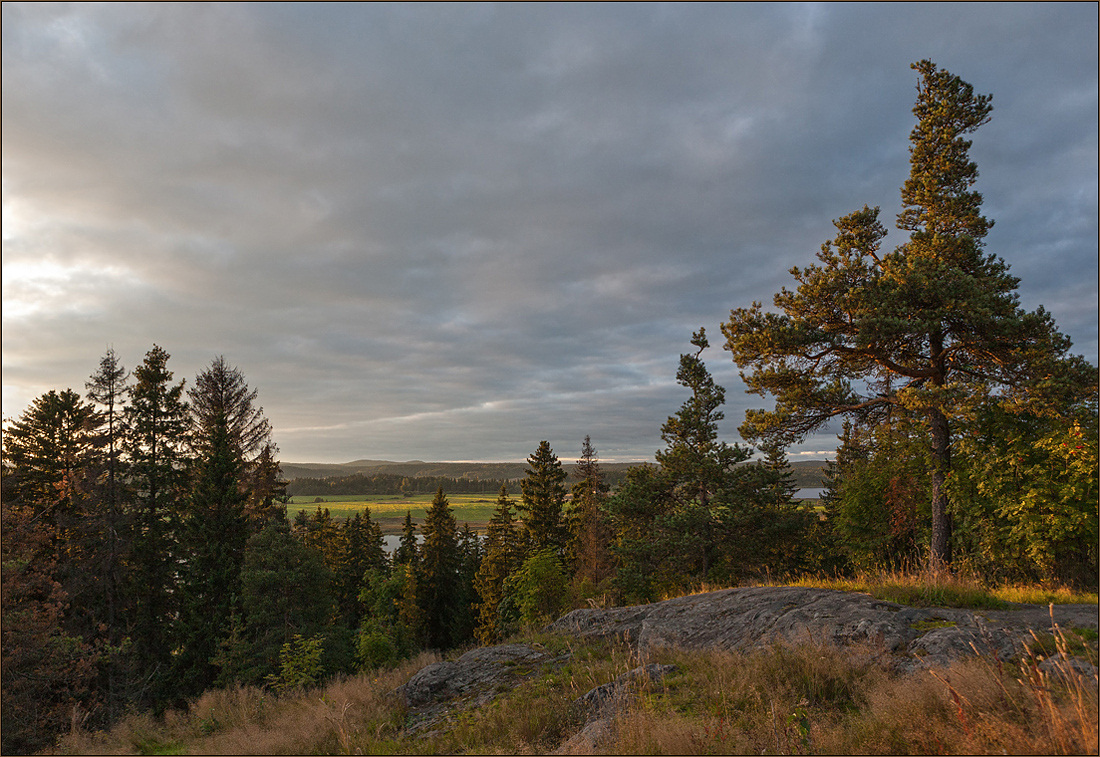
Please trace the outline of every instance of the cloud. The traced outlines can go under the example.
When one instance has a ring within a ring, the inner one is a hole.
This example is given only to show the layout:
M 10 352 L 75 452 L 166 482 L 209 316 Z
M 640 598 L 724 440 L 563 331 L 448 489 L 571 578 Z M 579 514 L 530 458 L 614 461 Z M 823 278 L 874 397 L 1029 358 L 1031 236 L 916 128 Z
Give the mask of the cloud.
M 693 330 L 706 325 L 714 341 L 729 309 L 770 298 L 833 232 L 831 220 L 866 204 L 881 205 L 887 223 L 899 209 L 915 76 L 908 63 L 927 56 L 995 96 L 994 121 L 974 137 L 987 213 L 997 220 L 988 247 L 1011 263 L 1026 307 L 1047 306 L 1089 359 L 1096 362 L 1096 8 L 1088 5 L 379 5 L 49 6 L 3 5 L 4 315 L 4 415 L 18 414 L 40 390 L 81 385 L 109 343 L 133 366 L 154 342 L 169 350 L 178 377 L 189 377 L 222 353 L 259 389 L 286 459 L 337 461 L 358 458 L 519 459 L 545 437 L 570 448 L 588 432 L 603 455 L 647 457 L 660 446 L 659 425 L 684 400 L 673 376 Z M 728 398 L 725 433 L 732 439 L 744 409 L 764 402 L 745 395 L 728 356 L 716 347 L 707 357 Z M 807 444 L 828 450 L 834 440 L 826 433 Z

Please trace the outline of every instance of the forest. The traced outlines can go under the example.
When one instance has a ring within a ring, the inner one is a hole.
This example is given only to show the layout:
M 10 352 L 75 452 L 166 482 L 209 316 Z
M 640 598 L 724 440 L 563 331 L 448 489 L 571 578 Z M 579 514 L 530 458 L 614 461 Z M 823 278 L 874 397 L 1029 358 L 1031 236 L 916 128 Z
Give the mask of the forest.
M 991 586 L 1019 581 L 1095 588 L 1097 577 L 1098 376 L 1043 311 L 1024 312 L 1007 265 L 982 247 L 987 228 L 964 135 L 986 122 L 992 104 L 961 80 L 923 61 L 910 151 L 912 173 L 902 190 L 905 244 L 886 254 L 877 208 L 865 208 L 835 222 L 838 236 L 823 245 L 816 264 L 792 271 L 797 287 L 775 295 L 774 307 L 735 308 L 721 331 L 750 391 L 774 399 L 774 409 L 749 411 L 740 433 L 752 446 L 719 439 L 726 390 L 714 382 L 703 356 L 711 345 L 703 327 L 693 334 L 675 375 L 688 397 L 661 427 L 662 450 L 610 487 L 590 437 L 581 440 L 571 487 L 559 456 L 545 440 L 531 453 L 519 484 L 500 481 L 494 516 L 481 536 L 458 524 L 446 495 L 461 486 L 455 479 L 435 481 L 435 499 L 422 523 L 406 518 L 400 546 L 389 555 L 371 513 L 337 522 L 322 509 L 288 520 L 274 433 L 243 373 L 219 356 L 189 384 L 174 377 L 166 350 L 154 345 L 131 373 L 109 349 L 80 392 L 50 390 L 4 426 L 2 497 L 2 746 L 4 753 L 43 750 L 71 728 L 104 729 L 127 712 L 184 708 L 207 690 L 245 684 L 279 693 L 394 664 L 422 650 L 491 643 L 577 607 L 644 603 L 709 586 L 736 586 L 756 580 L 910 567 L 972 575 Z M 787 447 L 832 422 L 841 428 L 820 512 L 797 501 Z M 409 487 L 413 482 L 366 474 L 341 480 L 339 487 Z M 297 493 L 334 490 L 332 482 L 302 480 Z

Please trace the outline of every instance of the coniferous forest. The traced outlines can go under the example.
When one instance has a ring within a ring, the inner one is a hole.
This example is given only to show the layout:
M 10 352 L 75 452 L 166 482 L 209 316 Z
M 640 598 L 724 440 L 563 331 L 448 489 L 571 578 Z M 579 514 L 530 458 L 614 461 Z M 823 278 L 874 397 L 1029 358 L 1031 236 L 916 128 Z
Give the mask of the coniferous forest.
M 614 489 L 606 483 L 593 440 L 578 431 L 576 483 L 569 488 L 559 454 L 546 441 L 531 451 L 520 486 L 501 481 L 493 518 L 480 536 L 457 521 L 442 481 L 422 523 L 407 516 L 399 547 L 389 554 L 371 513 L 336 521 L 322 509 L 289 520 L 275 434 L 244 374 L 220 356 L 190 382 L 173 375 L 168 352 L 155 345 L 132 370 L 109 349 L 80 392 L 68 389 L 45 392 L 4 428 L 2 498 L 2 712 L 4 753 L 43 749 L 75 725 L 102 729 L 129 712 L 183 708 L 208 689 L 246 684 L 281 692 L 398 661 L 422 650 L 492 643 L 578 606 L 643 603 L 707 586 L 730 586 L 761 579 L 918 566 L 973 575 L 990 584 L 1020 581 L 1095 587 L 1097 572 L 1097 370 L 1075 355 L 1047 312 L 1021 310 L 1015 280 L 1003 261 L 983 249 L 987 228 L 966 135 L 987 122 L 992 105 L 960 79 L 923 60 L 910 150 L 911 168 L 897 225 L 909 237 L 892 252 L 879 249 L 886 229 L 868 206 L 835 222 L 838 234 L 768 307 L 736 308 L 720 329 L 750 391 L 774 401 L 772 409 L 749 411 L 740 433 L 755 446 L 724 442 L 717 433 L 726 394 L 706 368 L 707 330 L 695 332 L 675 374 L 688 397 L 660 428 L 663 446 L 653 463 L 632 468 Z M 785 449 L 827 423 L 840 430 L 821 510 L 797 500 Z M 394 479 L 361 477 L 340 483 L 352 488 L 394 487 Z M 322 481 L 311 481 L 300 492 L 334 491 Z

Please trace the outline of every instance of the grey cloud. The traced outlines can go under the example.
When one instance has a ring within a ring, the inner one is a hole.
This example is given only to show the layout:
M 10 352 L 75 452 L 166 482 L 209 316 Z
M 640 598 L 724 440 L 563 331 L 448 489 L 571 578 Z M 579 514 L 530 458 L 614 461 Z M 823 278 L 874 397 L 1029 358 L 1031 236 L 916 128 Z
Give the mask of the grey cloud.
M 604 454 L 648 456 L 660 446 L 659 425 L 684 399 L 674 380 L 678 355 L 701 324 L 713 335 L 708 362 L 729 391 L 725 432 L 733 439 L 744 410 L 764 401 L 743 395 L 736 370 L 719 347 L 718 325 L 732 307 L 767 301 L 833 232 L 830 221 L 865 204 L 880 205 L 889 224 L 906 174 L 915 60 L 928 56 L 995 96 L 995 119 L 974 141 L 988 215 L 998 220 L 988 244 L 1014 267 L 1025 306 L 1046 305 L 1092 361 L 1096 356 L 1096 185 L 1096 9 L 1087 5 L 433 5 L 27 6 L 4 4 L 4 194 L 38 219 L 34 233 L 5 241 L 4 414 L 18 412 L 41 386 L 81 383 L 108 342 L 137 362 L 154 340 L 171 351 L 179 375 L 191 375 L 216 354 L 226 354 L 259 389 L 288 459 L 523 457 L 544 437 L 574 445 L 588 432 Z M 42 279 L 9 283 L 9 271 L 44 258 L 76 270 L 101 270 L 58 294 L 71 307 L 43 313 L 55 299 Z M 38 290 L 36 315 L 8 315 Z M 807 443 L 827 449 L 835 442 L 825 434 Z

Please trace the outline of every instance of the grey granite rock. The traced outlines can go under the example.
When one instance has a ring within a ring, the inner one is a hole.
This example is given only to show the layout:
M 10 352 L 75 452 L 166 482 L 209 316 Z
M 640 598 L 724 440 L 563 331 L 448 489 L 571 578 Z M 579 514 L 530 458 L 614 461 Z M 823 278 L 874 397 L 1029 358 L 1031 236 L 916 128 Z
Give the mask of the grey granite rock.
M 717 648 L 737 651 L 765 646 L 780 640 L 792 642 L 806 641 L 845 646 L 863 643 L 900 658 L 897 665 L 904 669 L 939 664 L 977 653 L 996 655 L 1003 659 L 1017 653 L 1032 631 L 1051 631 L 1050 608 L 1020 604 L 1014 610 L 984 611 L 949 608 L 911 608 L 859 593 L 800 587 L 752 587 L 730 589 L 676 598 L 656 603 L 626 608 L 574 610 L 549 626 L 547 630 L 583 637 L 620 638 L 642 649 L 673 647 L 689 649 Z M 1063 626 L 1098 627 L 1097 606 L 1065 605 L 1054 607 L 1054 620 Z

